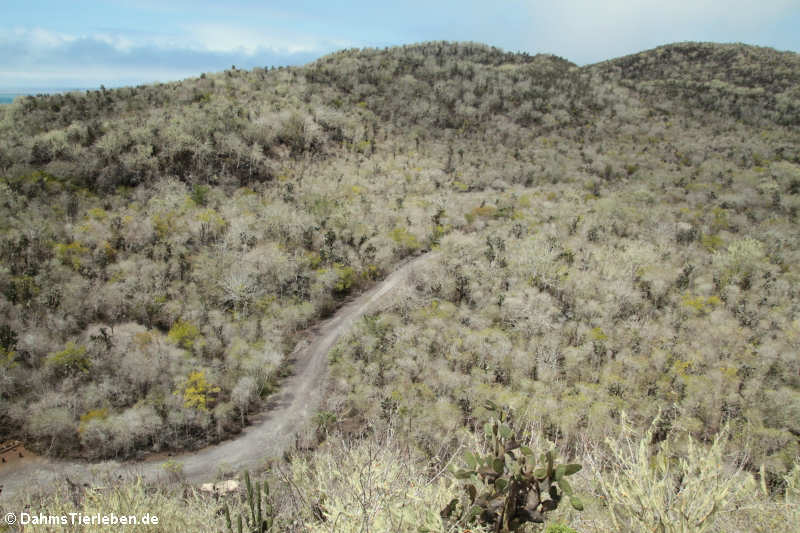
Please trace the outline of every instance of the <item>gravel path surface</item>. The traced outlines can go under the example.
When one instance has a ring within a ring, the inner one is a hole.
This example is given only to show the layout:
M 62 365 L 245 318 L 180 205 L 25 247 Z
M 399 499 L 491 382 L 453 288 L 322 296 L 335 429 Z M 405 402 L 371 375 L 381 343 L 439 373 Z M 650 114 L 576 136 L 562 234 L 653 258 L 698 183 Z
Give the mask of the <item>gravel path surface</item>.
M 339 337 L 376 302 L 393 289 L 405 282 L 410 271 L 435 255 L 430 253 L 415 258 L 405 263 L 385 279 L 343 306 L 331 317 L 312 328 L 309 340 L 301 341 L 290 356 L 294 361 L 293 374 L 284 380 L 282 388 L 269 399 L 267 410 L 256 417 L 256 421 L 235 438 L 197 451 L 178 454 L 171 457 L 155 456 L 139 462 L 114 462 L 94 463 L 56 460 L 43 457 L 28 457 L 0 464 L 0 502 L 8 501 L 23 489 L 36 489 L 38 484 L 45 488 L 54 480 L 68 478 L 75 483 L 102 483 L 102 479 L 116 480 L 138 476 L 148 479 L 166 478 L 167 474 L 162 465 L 168 459 L 181 463 L 184 477 L 189 481 L 196 483 L 215 480 L 220 471 L 236 471 L 247 468 L 252 469 L 263 464 L 264 459 L 279 456 L 294 439 L 294 435 L 314 413 L 322 397 L 322 387 L 327 368 L 327 355 Z

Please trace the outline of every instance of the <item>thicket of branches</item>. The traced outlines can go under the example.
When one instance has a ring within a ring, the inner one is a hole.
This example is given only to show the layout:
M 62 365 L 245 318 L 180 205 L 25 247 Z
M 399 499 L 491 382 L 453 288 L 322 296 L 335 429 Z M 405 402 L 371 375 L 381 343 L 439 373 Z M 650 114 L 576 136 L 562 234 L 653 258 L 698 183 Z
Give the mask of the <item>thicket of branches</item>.
M 581 68 L 557 57 L 511 54 L 477 44 L 429 43 L 383 50 L 347 50 L 300 68 L 232 70 L 175 83 L 19 99 L 0 109 L 0 422 L 5 438 L 19 438 L 50 454 L 122 457 L 142 451 L 203 445 L 237 431 L 275 385 L 298 331 L 332 311 L 342 298 L 379 278 L 407 254 L 439 246 L 442 255 L 416 274 L 412 288 L 360 323 L 332 354 L 330 394 L 322 419 L 364 425 L 401 420 L 422 456 L 448 458 L 473 426 L 484 423 L 483 400 L 512 404 L 548 438 L 575 456 L 602 444 L 605 431 L 627 410 L 635 427 L 647 428 L 660 405 L 665 412 L 655 438 L 683 435 L 708 443 L 726 423 L 731 429 L 726 449 L 732 462 L 756 474 L 763 464 L 768 488 L 777 492 L 800 452 L 798 245 L 800 154 L 797 55 L 750 47 L 685 43 Z

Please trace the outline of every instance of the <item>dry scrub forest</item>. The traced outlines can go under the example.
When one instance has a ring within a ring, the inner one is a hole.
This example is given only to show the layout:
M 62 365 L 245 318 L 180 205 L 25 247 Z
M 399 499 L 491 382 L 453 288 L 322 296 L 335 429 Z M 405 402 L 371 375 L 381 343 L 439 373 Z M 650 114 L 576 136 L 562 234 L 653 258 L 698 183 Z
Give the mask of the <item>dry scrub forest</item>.
M 433 42 L 404 47 L 339 51 L 302 67 L 223 71 L 173 83 L 20 98 L 0 108 L 0 440 L 17 439 L 41 455 L 96 461 L 140 459 L 152 453 L 194 449 L 235 437 L 292 370 L 286 358 L 305 331 L 412 255 L 437 250 L 406 283 L 351 329 L 330 353 L 324 404 L 296 439 L 297 445 L 252 474 L 271 488 L 264 501 L 273 531 L 504 531 L 508 524 L 468 513 L 473 504 L 501 512 L 479 493 L 501 494 L 500 481 L 463 473 L 493 449 L 491 422 L 501 416 L 488 402 L 508 408 L 511 436 L 537 454 L 553 449 L 558 461 L 583 465 L 569 480 L 583 512 L 563 502 L 540 522 L 525 522 L 518 531 L 789 532 L 800 522 L 800 55 L 744 45 L 679 43 L 580 68 L 558 56 L 515 54 L 478 44 Z M 127 512 L 134 506 L 162 516 L 158 531 L 227 531 L 223 502 L 234 516 L 250 512 L 244 493 L 216 501 L 179 482 L 150 486 L 133 483 L 76 495 L 56 486 L 24 496 L 35 509 Z

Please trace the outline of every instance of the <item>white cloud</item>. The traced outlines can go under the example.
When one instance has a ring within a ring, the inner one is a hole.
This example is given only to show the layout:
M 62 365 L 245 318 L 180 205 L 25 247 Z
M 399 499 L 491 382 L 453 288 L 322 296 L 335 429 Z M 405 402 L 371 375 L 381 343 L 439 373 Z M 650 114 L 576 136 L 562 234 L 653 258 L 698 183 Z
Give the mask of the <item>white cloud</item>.
M 192 47 L 217 52 L 236 52 L 241 51 L 252 55 L 264 49 L 289 53 L 307 53 L 331 49 L 331 44 L 344 47 L 350 43 L 330 43 L 311 36 L 292 34 L 267 28 L 257 30 L 245 27 L 219 24 L 195 24 L 184 26 L 187 38 L 187 44 Z
M 17 28 L 6 29 L 0 28 L 0 42 L 15 43 L 24 43 L 35 49 L 42 49 L 58 47 L 74 41 L 76 37 L 68 34 L 56 32 L 37 27 L 35 28 Z
M 791 9 L 798 9 L 797 0 L 672 0 L 668 1 L 642 0 L 563 0 L 554 7 L 541 8 L 542 12 L 557 13 L 563 22 L 575 21 L 582 25 L 602 24 L 609 25 L 634 21 L 652 21 L 700 24 L 722 20 L 732 24 L 749 25 L 759 24 Z M 528 5 L 535 10 L 540 9 L 540 2 L 532 2 Z
M 74 65 L 70 65 L 62 68 L 55 67 L 44 70 L 29 70 L 25 69 L 15 70 L 0 69 L 0 80 L 13 80 L 12 84 L 3 84 L 0 88 L 4 91 L 12 91 L 18 88 L 94 88 L 103 84 L 107 86 L 134 85 L 159 81 L 163 82 L 188 78 L 199 75 L 195 71 L 167 68 L 149 68 L 139 69 L 127 67 L 112 69 L 105 67 L 82 67 Z
M 771 24 L 798 7 L 797 0 L 659 0 L 565 0 L 550 3 L 531 0 L 526 3 L 532 30 L 523 44 L 530 49 L 560 54 L 580 63 L 603 60 L 643 50 L 657 45 L 686 40 L 705 41 L 745 41 L 752 38 Z
M 269 39 L 255 32 L 231 27 L 210 26 L 177 35 L 162 35 L 143 32 L 120 32 L 108 30 L 80 35 L 59 33 L 39 28 L 0 29 L 0 83 L 4 88 L 21 87 L 71 87 L 116 86 L 174 80 L 221 70 L 232 64 L 245 68 L 256 66 L 303 64 L 332 49 L 332 45 L 310 40 L 303 43 L 285 36 Z
M 121 52 L 128 52 L 139 47 L 151 47 L 229 53 L 236 52 L 252 55 L 265 50 L 290 54 L 319 52 L 356 45 L 349 41 L 326 41 L 312 36 L 292 34 L 282 30 L 275 31 L 267 28 L 260 30 L 239 26 L 216 24 L 195 24 L 183 26 L 180 32 L 172 35 L 152 34 L 141 32 L 106 31 L 71 34 L 56 32 L 39 27 L 29 28 L 0 29 L 0 42 L 19 44 L 28 49 L 44 51 L 61 47 L 82 39 L 104 43 Z
M 83 34 L 72 34 L 57 32 L 39 27 L 32 28 L 14 28 L 9 30 L 0 28 L 0 44 L 16 44 L 29 50 L 41 53 L 46 53 L 51 50 L 62 48 L 83 39 L 104 43 L 120 51 L 127 51 L 147 43 L 151 39 L 139 39 L 139 42 L 121 33 L 117 34 L 106 32 L 98 32 Z
M 108 33 L 96 33 L 91 35 L 91 38 L 97 41 L 102 42 L 122 52 L 127 52 L 136 47 L 138 43 L 131 39 L 123 35 L 116 35 Z

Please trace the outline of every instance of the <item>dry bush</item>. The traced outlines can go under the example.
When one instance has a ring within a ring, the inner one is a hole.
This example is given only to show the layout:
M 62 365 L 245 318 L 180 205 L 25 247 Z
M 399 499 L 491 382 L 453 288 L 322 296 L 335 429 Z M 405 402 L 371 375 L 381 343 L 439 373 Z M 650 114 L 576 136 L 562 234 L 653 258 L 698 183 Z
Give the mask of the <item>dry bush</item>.
M 296 500 L 295 518 L 302 522 L 306 531 L 323 532 L 390 531 L 404 532 L 433 531 L 447 531 L 438 512 L 457 494 L 440 471 L 432 476 L 426 474 L 426 460 L 407 447 L 392 428 L 385 432 L 364 441 L 352 442 L 331 438 L 322 449 L 309 459 L 296 457 L 292 459 L 290 477 Z
M 605 441 L 611 453 L 610 462 L 601 470 L 596 470 L 596 480 L 610 519 L 608 531 L 635 532 L 648 531 L 665 533 L 713 531 L 718 515 L 729 513 L 756 488 L 752 476 L 726 464 L 723 454 L 727 429 L 718 435 L 708 449 L 688 437 L 685 453 L 677 453 L 669 438 L 652 447 L 652 443 L 659 419 L 655 420 L 647 432 L 638 439 L 623 417 L 620 437 Z
M 131 526 L 135 529 L 146 529 L 157 533 L 202 532 L 218 532 L 224 529 L 224 520 L 215 504 L 206 496 L 192 489 L 185 491 L 180 487 L 170 489 L 157 486 L 150 486 L 139 480 L 97 488 L 84 489 L 76 485 L 59 484 L 52 493 L 42 496 L 26 497 L 18 509 L 27 509 L 32 516 L 40 512 L 45 515 L 69 517 L 69 513 L 80 513 L 86 517 L 99 516 L 136 516 L 139 521 L 146 514 L 158 517 L 158 524 Z M 80 530 L 95 533 L 120 530 L 130 526 L 96 524 L 77 526 Z M 33 526 L 37 531 L 56 532 L 72 528 L 60 525 L 39 525 Z

